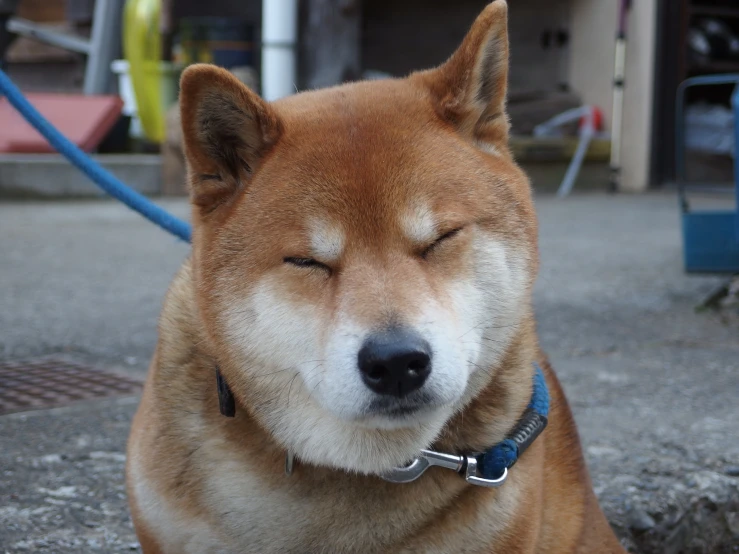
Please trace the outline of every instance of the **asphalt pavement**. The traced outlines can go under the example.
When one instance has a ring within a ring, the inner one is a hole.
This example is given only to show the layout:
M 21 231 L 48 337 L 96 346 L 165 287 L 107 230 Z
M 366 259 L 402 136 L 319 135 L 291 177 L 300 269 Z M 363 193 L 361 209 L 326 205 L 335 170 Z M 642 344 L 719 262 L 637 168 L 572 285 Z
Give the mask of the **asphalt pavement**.
M 540 338 L 564 384 L 575 414 L 597 493 L 624 543 L 635 552 L 739 552 L 739 323 L 735 308 L 718 312 L 695 309 L 723 279 L 713 276 L 688 276 L 682 269 L 679 213 L 674 195 L 653 193 L 639 196 L 587 194 L 559 200 L 549 196 L 537 198 L 542 265 L 535 296 Z M 168 283 L 190 248 L 111 201 L 59 202 L 8 202 L 0 204 L 0 361 L 55 355 L 142 377 L 155 344 L 157 318 Z M 127 431 L 137 398 L 123 398 L 0 417 L 0 552 L 133 552 L 138 547 L 127 514 L 122 474 Z M 182 199 L 159 202 L 185 218 L 189 209 Z

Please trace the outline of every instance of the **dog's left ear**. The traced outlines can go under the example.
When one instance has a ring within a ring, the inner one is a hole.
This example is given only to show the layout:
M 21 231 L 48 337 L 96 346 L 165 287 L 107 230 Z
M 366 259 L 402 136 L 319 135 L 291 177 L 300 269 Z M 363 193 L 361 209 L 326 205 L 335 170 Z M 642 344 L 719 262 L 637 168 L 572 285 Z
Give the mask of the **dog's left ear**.
M 507 91 L 509 52 L 507 26 L 507 5 L 505 0 L 495 0 L 479 15 L 459 48 L 446 63 L 435 69 L 415 74 L 410 79 L 418 79 L 430 90 L 437 110 L 441 117 L 455 125 L 461 133 L 484 148 L 507 148 L 509 125 L 505 108 Z

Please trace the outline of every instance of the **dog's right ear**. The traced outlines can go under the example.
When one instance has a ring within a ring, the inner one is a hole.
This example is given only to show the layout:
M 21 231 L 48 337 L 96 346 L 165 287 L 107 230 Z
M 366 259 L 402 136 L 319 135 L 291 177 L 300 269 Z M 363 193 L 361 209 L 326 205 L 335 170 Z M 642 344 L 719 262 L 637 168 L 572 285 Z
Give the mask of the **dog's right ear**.
M 198 64 L 187 67 L 182 76 L 180 86 L 180 105 L 185 154 L 188 164 L 192 202 L 204 210 L 209 211 L 231 198 L 248 183 L 266 153 L 275 145 L 281 133 L 282 125 L 278 116 L 270 106 L 229 72 L 215 66 L 204 64 Z
M 427 86 L 439 116 L 452 124 L 464 136 L 485 149 L 502 151 L 507 149 L 509 125 L 506 111 L 509 53 L 507 23 L 507 5 L 505 0 L 495 0 L 488 5 L 477 18 L 460 46 L 447 62 L 435 69 L 414 74 L 410 77 Z

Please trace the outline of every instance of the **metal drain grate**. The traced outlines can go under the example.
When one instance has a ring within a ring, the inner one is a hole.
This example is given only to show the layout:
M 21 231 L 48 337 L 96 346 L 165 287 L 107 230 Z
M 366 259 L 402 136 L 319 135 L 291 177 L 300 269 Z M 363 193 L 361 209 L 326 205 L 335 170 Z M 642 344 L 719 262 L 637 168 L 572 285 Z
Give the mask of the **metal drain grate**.
M 82 364 L 53 358 L 44 358 L 33 360 L 0 362 L 0 414 L 56 407 L 83 400 L 136 394 L 140 392 L 142 384 L 134 379 L 104 372 Z

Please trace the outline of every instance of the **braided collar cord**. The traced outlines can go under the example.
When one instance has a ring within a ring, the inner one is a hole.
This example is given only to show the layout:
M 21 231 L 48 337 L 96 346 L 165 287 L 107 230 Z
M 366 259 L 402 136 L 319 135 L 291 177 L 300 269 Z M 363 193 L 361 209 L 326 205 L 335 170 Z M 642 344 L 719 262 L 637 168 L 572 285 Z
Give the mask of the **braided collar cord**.
M 523 415 L 517 424 L 504 440 L 477 457 L 480 472 L 485 479 L 497 479 L 501 477 L 506 469 L 510 469 L 518 460 L 523 453 L 545 428 L 547 424 L 550 405 L 550 397 L 544 374 L 540 366 L 534 362 L 534 373 L 532 397 Z

